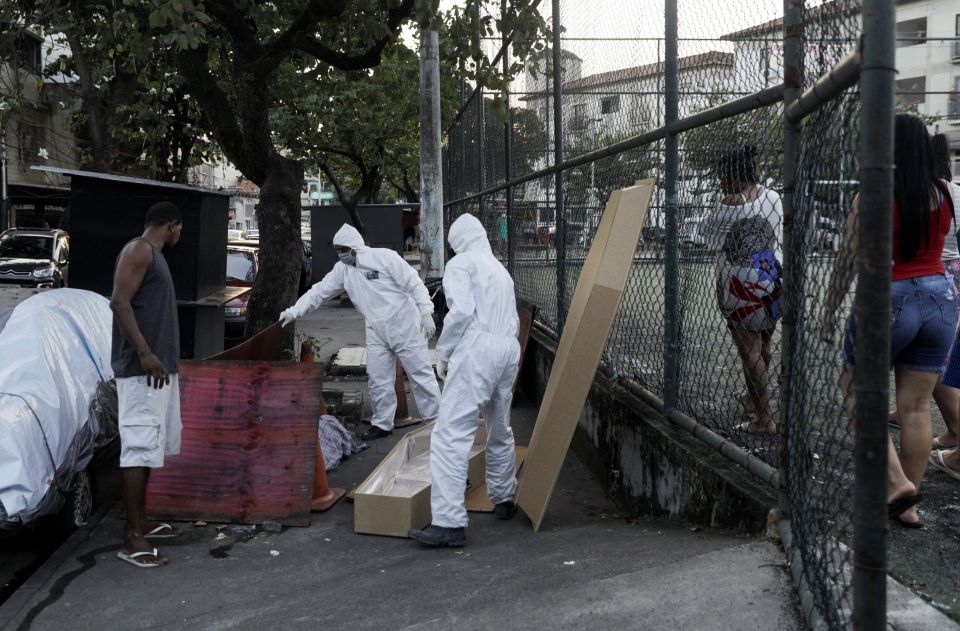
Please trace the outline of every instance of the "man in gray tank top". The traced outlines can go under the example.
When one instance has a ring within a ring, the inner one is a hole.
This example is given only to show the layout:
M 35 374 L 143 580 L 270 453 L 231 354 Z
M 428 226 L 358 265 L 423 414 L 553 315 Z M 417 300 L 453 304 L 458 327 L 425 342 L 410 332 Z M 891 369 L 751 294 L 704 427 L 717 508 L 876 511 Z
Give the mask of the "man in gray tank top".
M 181 428 L 178 380 L 179 336 L 176 301 L 172 277 L 163 254 L 178 242 L 182 228 L 182 217 L 178 208 L 170 202 L 157 202 L 147 211 L 144 234 L 126 244 L 117 259 L 111 305 L 113 313 L 112 365 L 117 382 L 121 447 L 120 465 L 123 476 L 123 492 L 127 518 L 123 543 L 117 557 L 140 568 L 156 568 L 168 562 L 147 539 L 179 536 L 183 532 L 167 524 L 147 523 L 145 511 L 145 497 L 151 469 L 162 467 L 165 455 L 179 454 Z

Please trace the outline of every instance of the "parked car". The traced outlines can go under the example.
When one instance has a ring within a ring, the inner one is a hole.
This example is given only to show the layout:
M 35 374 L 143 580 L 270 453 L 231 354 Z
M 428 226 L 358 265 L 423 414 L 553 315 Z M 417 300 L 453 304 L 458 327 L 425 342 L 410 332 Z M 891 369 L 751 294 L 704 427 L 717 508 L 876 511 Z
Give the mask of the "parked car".
M 829 253 L 835 253 L 839 251 L 842 240 L 842 231 L 838 222 L 823 216 L 818 215 L 815 219 L 815 228 L 812 237 L 812 241 L 811 245 L 814 252 Z
M 299 246 L 299 250 L 301 262 L 301 274 L 298 285 L 298 296 L 306 292 L 312 285 L 312 267 L 311 254 L 305 242 L 300 239 Z M 244 239 L 233 242 L 229 245 L 249 247 L 259 251 L 260 245 L 258 241 Z
M 0 285 L 15 286 L 31 288 L 49 288 L 64 287 L 67 283 L 69 260 L 69 241 L 67 232 L 60 230 L 24 229 L 11 229 L 0 234 Z
M 232 287 L 252 287 L 258 271 L 258 252 L 256 248 L 236 245 L 232 242 L 227 248 L 226 285 Z M 248 292 L 226 303 L 224 317 L 224 339 L 226 347 L 230 347 L 240 342 L 244 339 L 248 303 L 251 292 Z
M 705 247 L 706 243 L 705 239 L 699 234 L 699 228 L 704 218 L 701 216 L 687 219 L 683 221 L 680 230 L 679 240 L 682 245 L 691 248 L 701 248 Z
M 259 229 L 249 229 L 243 232 L 242 239 L 247 240 L 259 240 Z

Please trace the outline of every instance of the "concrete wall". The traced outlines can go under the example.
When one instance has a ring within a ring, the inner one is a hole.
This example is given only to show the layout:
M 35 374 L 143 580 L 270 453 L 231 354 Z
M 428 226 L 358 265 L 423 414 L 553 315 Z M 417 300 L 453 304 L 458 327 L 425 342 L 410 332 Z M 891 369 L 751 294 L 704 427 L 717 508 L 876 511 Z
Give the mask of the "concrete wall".
M 768 511 L 777 504 L 773 489 L 669 421 L 658 411 L 598 373 L 580 419 L 573 443 L 574 452 L 592 471 L 607 492 L 630 514 L 657 516 L 703 526 L 732 529 L 749 533 L 759 533 L 765 531 Z M 521 379 L 524 393 L 539 402 L 542 398 L 556 352 L 554 343 L 541 331 L 534 329 L 528 346 Z

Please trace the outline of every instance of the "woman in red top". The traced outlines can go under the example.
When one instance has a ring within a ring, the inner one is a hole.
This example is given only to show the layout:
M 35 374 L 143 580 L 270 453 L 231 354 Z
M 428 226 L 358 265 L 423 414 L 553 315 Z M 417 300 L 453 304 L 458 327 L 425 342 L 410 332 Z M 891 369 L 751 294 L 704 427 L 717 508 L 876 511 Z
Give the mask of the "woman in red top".
M 953 216 L 953 205 L 949 189 L 936 175 L 930 138 L 924 123 L 916 117 L 903 114 L 896 116 L 894 162 L 893 263 L 891 293 L 891 353 L 896 381 L 896 406 L 902 430 L 900 455 L 889 441 L 888 512 L 891 519 L 905 527 L 921 527 L 916 510 L 921 498 L 918 492 L 926 467 L 932 436 L 930 398 L 943 370 L 944 361 L 953 341 L 957 320 L 956 291 L 941 262 L 942 247 Z M 857 240 L 858 197 L 854 199 L 853 210 L 848 218 L 844 247 L 837 257 L 826 302 L 823 329 L 824 339 L 831 339 L 837 310 L 843 302 L 853 277 Z M 841 383 L 851 415 L 853 408 L 851 385 L 853 380 L 856 322 L 851 314 L 844 339 L 843 354 L 846 364 Z

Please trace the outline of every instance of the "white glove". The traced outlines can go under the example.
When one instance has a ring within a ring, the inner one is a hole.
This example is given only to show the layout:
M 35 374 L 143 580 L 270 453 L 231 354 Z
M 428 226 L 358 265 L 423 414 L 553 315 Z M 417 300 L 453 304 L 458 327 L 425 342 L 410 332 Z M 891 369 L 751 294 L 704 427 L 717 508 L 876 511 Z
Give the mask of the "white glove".
M 430 340 L 436 333 L 436 326 L 431 313 L 421 315 L 421 332 L 426 340 Z
M 445 381 L 448 366 L 446 361 L 438 361 L 437 364 L 436 369 L 438 380 Z
M 297 317 L 292 307 L 281 312 L 279 319 L 279 322 L 281 322 L 283 327 L 286 327 L 297 319 Z

